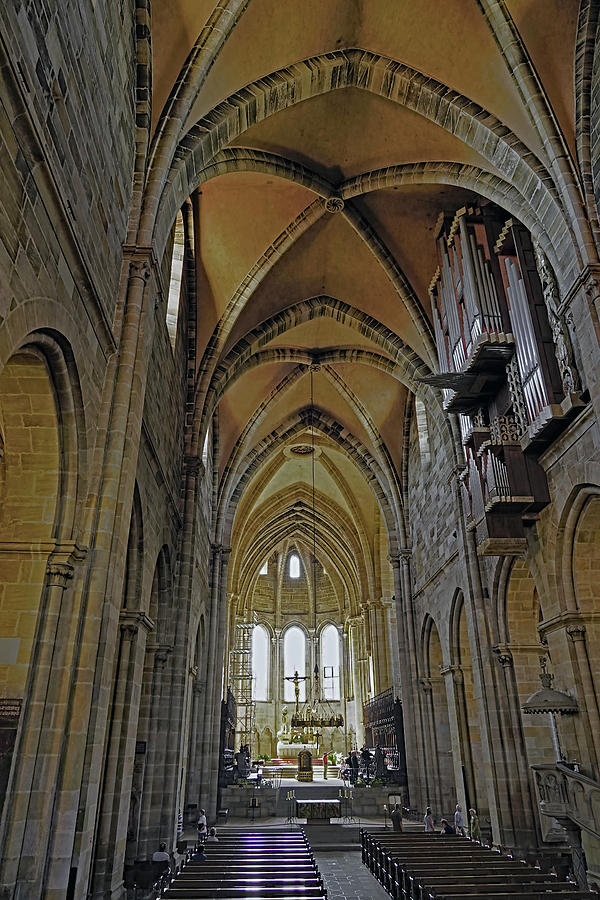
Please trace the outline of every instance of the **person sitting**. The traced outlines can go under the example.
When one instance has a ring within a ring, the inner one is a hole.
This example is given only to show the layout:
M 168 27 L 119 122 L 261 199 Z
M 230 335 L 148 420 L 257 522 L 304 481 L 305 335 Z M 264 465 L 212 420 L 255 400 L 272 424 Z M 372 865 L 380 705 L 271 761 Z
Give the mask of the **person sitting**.
M 170 856 L 168 852 L 166 843 L 163 842 L 159 844 L 159 849 L 155 851 L 152 855 L 151 861 L 154 863 L 164 863 L 163 867 L 161 868 L 161 872 L 170 871 Z
M 456 835 L 456 831 L 453 825 L 449 824 L 446 819 L 441 819 L 441 835 Z
M 211 827 L 207 839 L 206 837 L 206 842 L 218 842 L 219 840 L 216 834 L 216 831 L 215 827 Z

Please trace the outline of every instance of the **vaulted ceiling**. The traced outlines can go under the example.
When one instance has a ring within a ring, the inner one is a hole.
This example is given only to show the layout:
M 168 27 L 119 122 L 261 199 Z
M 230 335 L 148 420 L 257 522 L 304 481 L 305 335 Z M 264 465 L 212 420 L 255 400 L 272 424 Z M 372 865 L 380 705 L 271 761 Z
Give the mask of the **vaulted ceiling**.
M 231 589 L 247 592 L 269 552 L 294 542 L 310 550 L 312 456 L 293 449 L 314 443 L 319 558 L 343 583 L 350 607 L 384 590 L 378 555 L 403 543 L 402 478 L 405 418 L 412 411 L 413 374 L 435 368 L 427 288 L 436 266 L 433 230 L 440 211 L 457 209 L 480 191 L 488 196 L 511 189 L 502 152 L 489 150 L 489 138 L 447 120 L 474 109 L 480 123 L 513 147 L 532 167 L 549 165 L 542 137 L 509 53 L 506 20 L 518 30 L 530 72 L 536 73 L 564 144 L 575 157 L 574 66 L 578 3 L 573 0 L 508 0 L 504 3 L 457 0 L 252 0 L 221 5 L 243 9 L 196 95 L 183 128 L 200 141 L 232 110 L 238 110 L 235 133 L 220 130 L 217 151 L 198 183 L 199 399 L 205 406 L 203 428 L 218 407 L 220 455 L 220 522 L 232 531 Z M 214 11 L 213 0 L 167 0 L 153 4 L 153 120 L 155 126 L 189 53 Z M 324 74 L 344 56 L 352 61 L 350 81 L 331 86 Z M 279 101 L 265 100 L 265 83 L 281 87 Z M 312 373 L 314 414 L 310 412 L 310 361 L 320 364 Z M 437 399 L 432 392 L 427 399 L 432 416 Z M 425 109 L 422 86 L 433 93 Z M 448 99 L 448 113 L 442 113 L 441 98 Z M 401 76 L 409 87 L 396 86 Z

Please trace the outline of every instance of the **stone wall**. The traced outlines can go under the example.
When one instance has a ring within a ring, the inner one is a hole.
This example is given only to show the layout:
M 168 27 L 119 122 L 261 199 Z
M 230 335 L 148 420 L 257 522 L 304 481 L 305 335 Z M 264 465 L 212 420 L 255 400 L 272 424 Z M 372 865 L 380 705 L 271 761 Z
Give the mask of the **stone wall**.
M 0 8 L 0 27 L 11 50 L 11 67 L 24 97 L 43 155 L 35 163 L 45 162 L 60 195 L 65 229 L 70 233 L 110 322 L 114 313 L 122 250 L 131 198 L 135 142 L 134 96 L 135 90 L 134 5 L 128 2 L 99 2 L 84 7 L 75 0 L 47 3 L 36 0 L 27 5 L 9 0 Z M 32 264 L 34 273 L 43 259 L 44 246 L 53 236 L 43 228 L 32 246 L 39 247 Z M 22 174 L 31 163 L 31 148 L 25 143 L 17 157 Z M 30 201 L 35 204 L 35 195 L 28 194 Z M 11 158 L 17 147 L 11 145 Z M 22 276 L 27 279 L 27 266 Z

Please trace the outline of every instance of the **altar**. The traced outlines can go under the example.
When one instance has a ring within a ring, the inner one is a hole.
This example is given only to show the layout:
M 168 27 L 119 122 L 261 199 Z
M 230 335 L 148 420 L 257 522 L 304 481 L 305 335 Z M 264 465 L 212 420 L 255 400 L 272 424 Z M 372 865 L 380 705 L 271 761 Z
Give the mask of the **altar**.
M 318 745 L 314 743 L 301 742 L 295 743 L 282 741 L 278 741 L 277 746 L 277 758 L 279 759 L 296 761 L 297 759 L 298 753 L 304 750 L 308 750 L 314 758 L 318 756 Z
M 339 799 L 296 799 L 296 816 L 299 818 L 307 818 L 307 824 L 330 824 L 330 818 L 341 818 L 341 804 Z

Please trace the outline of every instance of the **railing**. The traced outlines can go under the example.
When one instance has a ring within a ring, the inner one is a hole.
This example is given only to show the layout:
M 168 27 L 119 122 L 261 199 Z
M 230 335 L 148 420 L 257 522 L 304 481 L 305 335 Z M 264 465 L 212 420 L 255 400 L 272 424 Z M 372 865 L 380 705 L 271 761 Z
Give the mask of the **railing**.
M 600 840 L 600 783 L 560 763 L 532 766 L 539 808 L 543 815 L 552 817 L 560 821 L 566 819 Z

